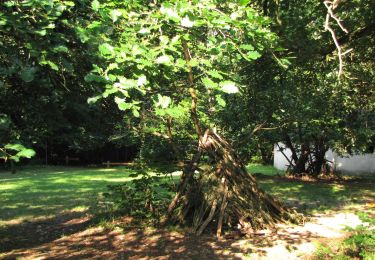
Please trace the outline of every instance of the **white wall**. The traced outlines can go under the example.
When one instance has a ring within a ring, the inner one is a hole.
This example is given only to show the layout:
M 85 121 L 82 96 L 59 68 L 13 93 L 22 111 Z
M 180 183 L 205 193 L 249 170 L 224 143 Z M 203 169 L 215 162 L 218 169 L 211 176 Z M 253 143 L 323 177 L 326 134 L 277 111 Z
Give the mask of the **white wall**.
M 274 167 L 277 169 L 282 170 L 286 170 L 289 164 L 287 159 L 285 157 L 279 150 L 278 144 L 281 148 L 285 149 L 283 151 L 283 153 L 289 158 L 291 158 L 292 153 L 290 149 L 285 148 L 285 146 L 283 143 L 279 143 L 274 145 Z
M 336 171 L 349 175 L 375 175 L 375 154 L 367 154 L 347 156 L 339 156 L 331 150 L 326 152 L 326 159 L 333 162 L 335 167 Z M 281 170 L 286 170 L 288 165 L 288 161 L 283 154 L 279 150 L 279 148 L 276 144 L 274 147 L 274 167 Z M 278 143 L 279 146 L 284 148 L 283 153 L 290 159 L 292 154 L 289 148 L 288 150 L 283 143 Z

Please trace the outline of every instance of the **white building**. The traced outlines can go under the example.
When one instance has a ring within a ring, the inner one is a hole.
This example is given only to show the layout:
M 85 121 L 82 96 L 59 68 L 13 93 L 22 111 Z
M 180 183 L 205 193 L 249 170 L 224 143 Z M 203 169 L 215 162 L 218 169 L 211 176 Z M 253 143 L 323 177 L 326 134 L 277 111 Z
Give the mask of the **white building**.
M 349 175 L 375 175 L 375 153 L 371 154 L 352 155 L 344 156 L 339 156 L 330 149 L 326 154 L 326 159 L 333 162 L 334 169 L 338 172 Z M 286 155 L 290 160 L 292 154 L 289 148 L 288 150 L 283 143 L 280 143 L 274 146 L 274 167 L 280 170 L 286 170 L 289 164 L 287 159 L 285 157 Z M 278 145 L 284 149 L 282 154 L 280 151 Z

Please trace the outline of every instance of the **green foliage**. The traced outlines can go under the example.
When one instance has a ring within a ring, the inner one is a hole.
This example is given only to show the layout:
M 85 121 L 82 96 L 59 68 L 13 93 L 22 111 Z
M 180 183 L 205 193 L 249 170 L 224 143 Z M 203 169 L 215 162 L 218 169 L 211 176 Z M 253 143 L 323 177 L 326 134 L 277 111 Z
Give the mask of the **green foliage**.
M 338 82 L 334 72 L 337 67 L 335 49 L 330 35 L 322 30 L 326 10 L 320 1 L 220 1 L 214 0 L 192 1 L 183 0 L 175 1 L 90 1 L 26 0 L 22 1 L 5 1 L 0 8 L 0 93 L 1 117 L 7 118 L 8 130 L 4 133 L 0 117 L 1 146 L 10 143 L 22 143 L 38 151 L 47 150 L 47 146 L 59 153 L 93 150 L 115 141 L 119 144 L 139 142 L 142 136 L 157 133 L 159 137 L 168 135 L 168 124 L 172 126 L 173 141 L 186 153 L 186 143 L 194 141 L 190 119 L 189 88 L 194 86 L 198 95 L 198 113 L 203 127 L 215 127 L 226 135 L 247 161 L 253 155 L 270 158 L 264 151 L 271 149 L 274 142 L 284 140 L 286 132 L 298 148 L 303 144 L 314 150 L 317 140 L 341 153 L 363 151 L 374 144 L 374 103 L 373 86 L 375 77 L 372 59 L 374 55 L 373 19 L 375 10 L 373 1 L 345 1 L 337 11 L 349 31 L 348 35 L 337 34 L 344 48 L 354 47 L 354 51 L 345 60 L 345 77 Z M 195 84 L 191 87 L 187 77 L 191 67 Z M 259 124 L 269 130 L 252 132 Z M 192 59 L 185 59 L 185 43 Z
M 89 42 L 90 38 L 85 29 L 90 20 L 94 18 L 94 13 L 88 1 L 71 1 L 43 0 L 39 1 L 27 0 L 25 1 L 7 1 L 0 6 L 0 107 L 1 118 L 6 118 L 8 125 L 6 132 L 0 125 L 0 147 L 8 143 L 22 143 L 29 147 L 33 147 L 35 151 L 44 152 L 38 156 L 55 156 L 64 157 L 67 153 L 71 153 L 103 147 L 109 143 L 112 135 L 124 135 L 122 117 L 118 111 L 112 108 L 116 105 L 105 101 L 97 105 L 87 104 L 87 99 L 97 93 L 97 81 L 103 82 L 103 79 L 94 78 L 93 82 L 87 83 L 83 79 L 91 69 L 90 64 L 97 60 L 92 47 Z M 132 136 L 127 131 L 126 136 Z
M 336 260 L 340 259 L 345 260 L 350 258 L 348 258 L 343 257 L 343 255 L 338 256 L 332 249 L 331 247 L 328 247 L 321 244 L 318 244 L 318 245 L 314 253 L 314 256 L 318 259 L 325 259 L 337 256 L 339 258 Z
M 6 161 L 9 159 L 14 161 L 18 163 L 21 158 L 30 158 L 34 156 L 35 155 L 35 151 L 32 149 L 27 148 L 20 144 L 8 144 L 1 148 L 0 147 L 0 152 L 3 154 L 0 154 L 0 158 L 4 159 Z
M 26 82 L 30 82 L 34 80 L 36 71 L 36 68 L 34 67 L 30 67 L 32 68 L 23 68 L 21 71 L 21 75 L 20 75 L 22 80 Z
M 353 48 L 352 57 L 345 59 L 345 75 L 339 81 L 335 72 L 337 68 L 335 47 L 330 34 L 323 31 L 324 18 L 327 10 L 320 1 L 256 1 L 253 5 L 273 20 L 273 31 L 278 35 L 282 48 L 276 48 L 273 53 L 265 53 L 252 66 L 244 65 L 240 71 L 243 81 L 242 95 L 228 98 L 226 109 L 221 111 L 221 121 L 230 137 L 245 159 L 260 153 L 260 147 L 267 147 L 279 141 L 286 142 L 287 134 L 299 153 L 302 145 L 309 147 L 313 159 L 316 154 L 315 150 L 320 150 L 322 146 L 331 148 L 340 153 L 353 153 L 366 151 L 368 147 L 374 146 L 374 119 L 375 111 L 373 94 L 374 70 L 373 64 L 367 57 L 374 54 L 374 45 L 373 22 L 368 19 L 374 12 L 374 1 L 342 2 L 336 12 L 350 32 L 348 37 L 338 32 L 337 36 L 343 48 Z M 242 46 L 251 52 L 252 46 Z M 259 131 L 251 132 L 260 126 Z M 316 143 L 323 143 L 320 148 Z
M 4 114 L 0 114 L 0 159 L 3 159 L 5 162 L 9 160 L 16 162 L 19 162 L 21 158 L 30 158 L 34 156 L 35 152 L 33 149 L 27 148 L 21 144 L 17 143 L 7 143 L 10 139 L 14 139 L 14 133 L 12 133 L 12 123 L 9 117 Z
M 198 114 L 203 124 L 208 127 L 218 124 L 216 111 L 222 110 L 226 105 L 225 95 L 239 93 L 241 88 L 241 79 L 238 74 L 240 62 L 249 63 L 260 58 L 263 53 L 273 49 L 277 44 L 276 36 L 268 29 L 269 20 L 261 16 L 251 7 L 244 5 L 239 5 L 234 1 L 225 2 L 211 0 L 199 1 L 163 1 L 156 3 L 102 3 L 97 19 L 88 26 L 87 34 L 96 36 L 97 54 L 101 61 L 100 66 L 94 65 L 92 72 L 85 77 L 87 83 L 100 78 L 105 90 L 101 96 L 106 98 L 112 96 L 120 109 L 128 117 L 140 117 L 139 121 L 133 119 L 133 124 L 137 124 L 137 129 L 145 134 L 158 134 L 158 136 L 166 136 L 173 132 L 173 141 L 178 143 L 180 138 L 191 139 L 192 131 L 190 119 L 190 99 L 189 88 L 194 87 L 198 92 Z M 192 87 L 188 81 L 188 74 L 191 68 L 194 79 Z M 95 10 L 99 3 L 95 1 L 91 4 Z M 88 101 L 93 102 L 100 99 L 95 97 Z M 108 34 L 109 26 L 112 31 Z
M 138 220 L 142 220 L 146 219 L 153 220 L 158 220 L 164 213 L 171 197 L 168 191 L 171 187 L 169 183 L 164 180 L 167 176 L 160 173 L 154 174 L 147 170 L 139 170 L 129 175 L 133 180 L 125 184 L 111 185 L 108 186 L 108 192 L 102 194 L 105 196 L 101 203 L 104 207 L 104 212 L 114 214 L 119 213 L 134 217 Z

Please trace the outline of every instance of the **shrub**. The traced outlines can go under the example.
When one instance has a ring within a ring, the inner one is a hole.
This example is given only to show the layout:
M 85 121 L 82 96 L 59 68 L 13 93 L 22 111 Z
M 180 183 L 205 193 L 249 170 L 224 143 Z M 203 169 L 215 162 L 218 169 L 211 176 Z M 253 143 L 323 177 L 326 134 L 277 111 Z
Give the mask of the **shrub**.
M 165 210 L 170 199 L 172 186 L 170 180 L 166 182 L 166 176 L 162 176 L 165 174 L 152 174 L 145 170 L 139 170 L 129 176 L 135 179 L 127 183 L 115 185 L 108 185 L 108 192 L 104 193 L 101 202 L 100 200 L 101 207 L 106 213 L 126 215 L 134 217 L 140 220 L 148 219 L 150 220 L 157 221 Z

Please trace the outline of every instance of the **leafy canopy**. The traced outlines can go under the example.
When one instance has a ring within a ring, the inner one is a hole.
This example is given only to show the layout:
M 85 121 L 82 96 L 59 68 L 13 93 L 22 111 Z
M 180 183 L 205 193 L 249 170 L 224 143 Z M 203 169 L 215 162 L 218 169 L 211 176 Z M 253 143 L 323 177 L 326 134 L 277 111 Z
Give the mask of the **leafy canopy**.
M 86 81 L 105 85 L 104 93 L 89 100 L 91 102 L 112 95 L 120 110 L 130 111 L 134 117 L 139 117 L 141 113 L 152 112 L 158 116 L 178 119 L 188 111 L 189 88 L 194 87 L 197 91 L 201 102 L 200 114 L 204 122 L 209 124 L 211 120 L 206 115 L 212 116 L 212 111 L 222 109 L 226 104 L 222 95 L 240 92 L 242 82 L 238 72 L 240 62 L 251 62 L 261 57 L 262 53 L 275 47 L 278 39 L 268 28 L 269 20 L 261 16 L 253 9 L 247 6 L 247 1 L 216 1 L 212 0 L 194 1 L 162 1 L 157 4 L 143 1 L 121 3 L 103 2 L 94 0 L 91 7 L 98 12 L 98 19 L 88 25 L 88 33 L 96 36 L 98 55 L 101 59 L 100 65 L 94 65 L 91 73 L 86 76 Z M 188 82 L 189 71 L 194 78 L 193 86 Z

